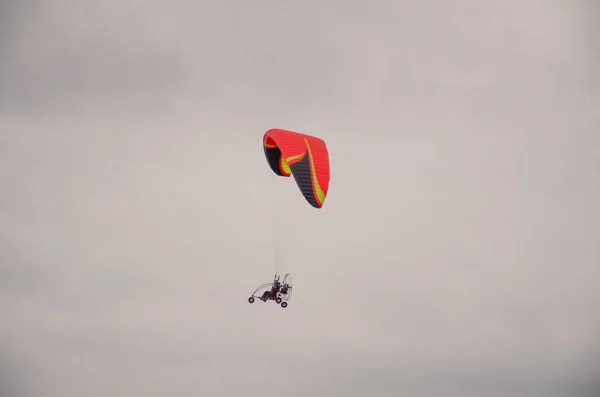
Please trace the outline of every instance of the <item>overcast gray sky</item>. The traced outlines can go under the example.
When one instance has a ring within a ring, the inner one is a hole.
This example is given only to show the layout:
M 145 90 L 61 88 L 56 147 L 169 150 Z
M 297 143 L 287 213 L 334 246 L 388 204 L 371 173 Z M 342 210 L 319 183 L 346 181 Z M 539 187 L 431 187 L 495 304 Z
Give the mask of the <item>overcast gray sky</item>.
M 591 397 L 599 394 L 600 314 L 600 192 L 599 9 L 597 1 L 489 0 L 301 1 L 7 0 L 0 3 L 0 389 L 2 397 L 209 396 L 300 396 Z M 328 141 L 332 171 L 330 192 L 322 211 L 310 207 L 291 180 L 276 177 L 267 166 L 261 147 L 262 133 L 273 126 L 313 134 Z M 246 299 L 256 286 L 271 279 L 274 269 L 294 274 L 295 295 L 287 309 L 259 302 L 249 306 Z

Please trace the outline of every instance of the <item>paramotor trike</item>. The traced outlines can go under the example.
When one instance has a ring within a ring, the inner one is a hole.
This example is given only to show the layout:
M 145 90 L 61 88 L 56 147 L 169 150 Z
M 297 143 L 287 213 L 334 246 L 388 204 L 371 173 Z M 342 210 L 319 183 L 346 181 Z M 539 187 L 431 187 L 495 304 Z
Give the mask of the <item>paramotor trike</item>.
M 248 301 L 250 303 L 254 303 L 256 298 L 264 301 L 273 300 L 283 308 L 287 307 L 288 303 L 292 295 L 292 279 L 289 273 L 285 275 L 281 283 L 279 283 L 277 278 L 271 283 L 267 283 L 260 286 L 254 291 Z

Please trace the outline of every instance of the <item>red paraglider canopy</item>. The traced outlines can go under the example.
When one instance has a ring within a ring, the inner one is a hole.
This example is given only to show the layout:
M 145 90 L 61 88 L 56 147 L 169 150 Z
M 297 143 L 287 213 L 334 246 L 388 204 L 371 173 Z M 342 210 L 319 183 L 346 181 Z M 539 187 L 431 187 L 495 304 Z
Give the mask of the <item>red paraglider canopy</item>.
M 263 139 L 263 147 L 267 161 L 272 170 L 279 176 L 286 177 L 292 175 L 305 198 L 314 208 L 322 208 L 328 192 L 330 177 L 329 155 L 325 142 L 320 138 L 287 130 L 277 129 L 271 129 L 265 132 Z

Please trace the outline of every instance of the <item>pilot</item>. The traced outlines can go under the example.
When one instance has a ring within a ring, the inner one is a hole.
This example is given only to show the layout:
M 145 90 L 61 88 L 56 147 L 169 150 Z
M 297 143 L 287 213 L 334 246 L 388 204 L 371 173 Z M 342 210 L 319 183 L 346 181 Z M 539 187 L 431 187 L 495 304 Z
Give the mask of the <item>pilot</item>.
M 267 299 L 272 298 L 276 298 L 280 290 L 280 279 L 278 274 L 275 274 L 273 285 L 270 291 L 269 290 L 265 291 L 260 299 L 266 302 Z

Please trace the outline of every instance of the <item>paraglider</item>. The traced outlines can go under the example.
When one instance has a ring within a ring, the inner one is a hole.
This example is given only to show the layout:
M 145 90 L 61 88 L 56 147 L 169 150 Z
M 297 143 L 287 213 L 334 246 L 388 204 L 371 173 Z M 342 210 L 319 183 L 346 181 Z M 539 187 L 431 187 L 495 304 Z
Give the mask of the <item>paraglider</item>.
M 251 304 L 255 302 L 255 299 L 259 299 L 265 302 L 273 300 L 283 308 L 287 307 L 292 295 L 292 280 L 289 273 L 284 276 L 281 282 L 279 275 L 275 274 L 273 283 L 267 283 L 260 286 L 254 291 L 247 301 Z M 262 294 L 259 292 L 263 291 Z
M 309 135 L 281 129 L 270 129 L 263 135 L 263 146 L 266 159 L 270 167 L 275 174 L 282 177 L 293 176 L 301 192 L 310 205 L 316 208 L 322 208 L 328 192 L 330 177 L 329 153 L 325 142 L 320 138 Z
M 317 209 L 322 208 L 328 193 L 330 178 L 330 172 L 329 155 L 326 143 L 323 139 L 309 135 L 282 129 L 269 129 L 263 135 L 263 148 L 265 157 L 270 168 L 277 176 L 288 177 L 292 175 L 305 200 L 313 207 Z M 253 304 L 257 298 L 265 302 L 273 300 L 283 308 L 288 307 L 288 302 L 291 298 L 292 288 L 291 276 L 287 272 L 281 282 L 276 272 L 273 282 L 264 284 L 258 287 L 248 299 L 249 303 Z

